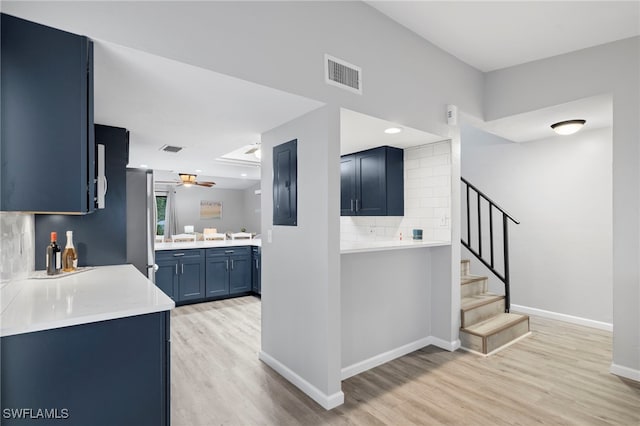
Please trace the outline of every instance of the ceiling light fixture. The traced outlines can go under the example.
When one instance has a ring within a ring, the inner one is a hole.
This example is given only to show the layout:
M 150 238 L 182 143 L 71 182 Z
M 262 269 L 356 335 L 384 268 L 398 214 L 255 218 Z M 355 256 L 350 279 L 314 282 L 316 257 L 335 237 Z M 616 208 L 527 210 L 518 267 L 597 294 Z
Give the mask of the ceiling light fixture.
M 575 119 L 571 120 L 568 120 L 555 123 L 550 126 L 557 134 L 562 135 L 570 135 L 575 133 L 581 129 L 585 124 L 587 120 L 581 119 Z
M 202 172 L 202 170 L 198 169 L 196 169 L 195 172 L 198 173 Z
M 144 164 L 140 164 L 140 168 L 146 168 L 144 169 L 148 168 L 148 165 Z
M 247 173 L 241 173 L 241 177 L 247 177 Z
M 402 132 L 402 128 L 396 127 L 391 127 L 386 129 L 383 131 L 387 134 L 396 134 Z

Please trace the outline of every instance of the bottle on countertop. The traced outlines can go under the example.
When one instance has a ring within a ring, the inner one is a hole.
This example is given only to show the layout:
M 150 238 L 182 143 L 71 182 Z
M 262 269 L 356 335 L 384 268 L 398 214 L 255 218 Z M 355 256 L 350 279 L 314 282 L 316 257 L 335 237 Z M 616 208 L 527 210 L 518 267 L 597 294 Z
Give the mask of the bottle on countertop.
M 73 231 L 67 231 L 66 234 L 67 238 L 67 242 L 64 250 L 62 256 L 62 268 L 63 272 L 71 272 L 77 270 L 77 254 L 73 242 Z
M 46 271 L 47 275 L 55 275 L 59 273 L 62 267 L 61 263 L 61 252 L 60 248 L 57 244 L 57 232 L 51 232 L 50 237 L 51 243 L 47 246 L 46 253 Z

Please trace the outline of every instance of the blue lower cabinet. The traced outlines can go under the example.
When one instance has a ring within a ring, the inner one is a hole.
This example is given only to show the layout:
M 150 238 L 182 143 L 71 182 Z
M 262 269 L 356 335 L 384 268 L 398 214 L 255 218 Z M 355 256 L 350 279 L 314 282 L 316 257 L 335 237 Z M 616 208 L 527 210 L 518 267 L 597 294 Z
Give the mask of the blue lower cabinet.
M 260 247 L 253 247 L 252 250 L 252 292 L 257 294 L 261 294 L 261 251 Z
M 169 336 L 170 316 L 168 311 L 3 337 L 0 346 L 1 367 L 0 398 L 3 426 L 34 424 L 62 424 L 72 426 L 111 426 L 116 425 L 161 426 L 170 424 L 170 341 Z M 31 417 L 19 419 L 20 414 Z
M 156 262 L 158 269 L 155 273 L 155 283 L 157 287 L 161 289 L 164 293 L 175 301 L 177 301 L 178 273 L 179 261 L 174 259 L 164 260 L 158 260 L 157 258 Z
M 228 256 L 223 255 L 221 256 L 208 256 L 206 260 L 206 297 L 220 297 L 229 295 L 229 260 Z
M 230 256 L 230 265 L 231 265 L 229 273 L 230 294 L 234 294 L 250 292 L 252 287 L 251 262 L 251 256 L 248 252 L 247 254 L 234 255 Z
M 251 247 L 247 246 L 239 246 L 241 247 L 218 248 L 207 249 L 206 252 L 206 298 L 243 294 L 251 291 L 252 284 L 251 255 Z
M 156 252 L 156 263 L 159 268 L 155 275 L 155 284 L 176 302 L 180 302 L 197 300 L 205 298 L 205 261 L 204 250 L 200 249 L 191 249 L 187 250 L 178 250 L 160 251 Z

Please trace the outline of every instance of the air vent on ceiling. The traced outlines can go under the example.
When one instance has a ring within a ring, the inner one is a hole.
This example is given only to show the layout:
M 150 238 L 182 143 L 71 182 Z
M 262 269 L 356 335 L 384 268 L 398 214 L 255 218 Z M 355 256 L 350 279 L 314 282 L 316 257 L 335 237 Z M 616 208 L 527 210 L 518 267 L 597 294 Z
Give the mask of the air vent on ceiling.
M 362 94 L 362 69 L 359 67 L 337 58 L 325 54 L 325 80 L 327 84 L 333 85 L 358 94 Z
M 165 152 L 176 153 L 182 150 L 183 148 L 183 147 L 167 145 L 165 145 L 161 147 L 160 150 Z

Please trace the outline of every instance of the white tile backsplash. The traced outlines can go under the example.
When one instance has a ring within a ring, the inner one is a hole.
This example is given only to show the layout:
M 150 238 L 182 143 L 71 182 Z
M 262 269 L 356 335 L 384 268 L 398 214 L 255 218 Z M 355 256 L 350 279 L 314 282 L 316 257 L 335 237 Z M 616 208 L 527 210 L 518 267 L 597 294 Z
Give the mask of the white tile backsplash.
M 423 229 L 423 239 L 432 240 L 451 241 L 450 221 L 451 213 L 451 146 L 449 141 L 446 141 L 404 149 L 404 189 L 405 211 L 404 217 L 367 217 L 345 216 L 341 217 L 341 241 L 370 241 L 399 239 L 401 234 L 404 239 L 412 239 L 412 229 Z
M 34 215 L 30 214 L 9 212 L 0 212 L 0 282 L 2 286 L 6 285 L 12 281 L 26 278 L 34 269 L 35 259 L 35 234 Z

